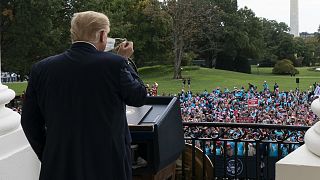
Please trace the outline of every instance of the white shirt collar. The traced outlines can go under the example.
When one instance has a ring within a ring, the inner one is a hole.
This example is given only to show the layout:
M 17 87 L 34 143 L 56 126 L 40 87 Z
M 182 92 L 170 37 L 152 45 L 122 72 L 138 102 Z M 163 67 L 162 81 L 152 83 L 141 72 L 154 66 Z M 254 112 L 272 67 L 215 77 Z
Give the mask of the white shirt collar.
M 94 47 L 96 48 L 94 49 L 97 49 L 95 45 L 90 42 L 84 41 L 75 41 L 71 44 L 82 42 L 80 43 L 86 43 L 92 45 Z

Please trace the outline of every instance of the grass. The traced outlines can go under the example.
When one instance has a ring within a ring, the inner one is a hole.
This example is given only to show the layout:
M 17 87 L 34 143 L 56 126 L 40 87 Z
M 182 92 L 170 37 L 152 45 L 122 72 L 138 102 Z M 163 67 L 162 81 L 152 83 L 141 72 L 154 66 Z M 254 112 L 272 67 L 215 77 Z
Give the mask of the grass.
M 16 95 L 20 95 L 24 93 L 23 92 L 26 90 L 27 84 L 27 82 L 16 82 L 14 83 L 5 83 L 4 85 L 8 86 L 8 87 L 16 92 Z
M 305 67 L 297 68 L 300 73 L 294 77 L 290 77 L 289 75 L 276 75 L 272 74 L 272 68 L 259 68 L 255 66 L 252 66 L 252 74 L 248 74 L 214 69 L 203 68 L 191 66 L 192 67 L 183 67 L 182 74 L 183 78 L 191 78 L 191 90 L 194 92 L 203 92 L 205 89 L 209 91 L 217 87 L 233 89 L 235 87 L 241 88 L 241 86 L 248 87 L 248 83 L 251 83 L 257 86 L 260 91 L 263 83 L 266 80 L 270 88 L 273 88 L 274 83 L 277 82 L 279 86 L 280 90 L 284 90 L 286 91 L 294 89 L 297 87 L 296 78 L 300 78 L 299 86 L 301 90 L 307 90 L 315 82 L 320 82 L 320 72 L 312 71 L 310 67 Z M 151 85 L 156 81 L 159 85 L 158 94 L 176 94 L 181 92 L 182 84 L 182 80 L 172 79 L 173 75 L 173 66 L 165 66 L 160 65 L 156 66 L 139 68 L 140 75 L 144 82 Z M 13 89 L 18 95 L 25 91 L 27 83 L 8 83 L 9 88 Z
M 191 78 L 191 90 L 194 92 L 203 92 L 206 88 L 206 90 L 210 91 L 216 87 L 233 89 L 235 87 L 239 88 L 243 86 L 248 89 L 248 83 L 251 83 L 257 86 L 260 91 L 265 80 L 269 85 L 270 88 L 273 88 L 274 83 L 277 82 L 279 86 L 280 90 L 284 90 L 286 91 L 294 89 L 297 87 L 296 78 L 300 78 L 299 88 L 302 90 L 306 90 L 315 82 L 319 82 L 320 72 L 310 71 L 308 67 L 297 68 L 300 73 L 294 77 L 287 75 L 276 75 L 272 74 L 272 68 L 257 68 L 256 66 L 252 66 L 252 74 L 239 73 L 235 72 L 221 70 L 202 68 L 184 68 L 181 75 L 185 78 Z M 181 91 L 182 84 L 182 80 L 173 80 L 172 77 L 173 76 L 172 67 L 158 66 L 153 67 L 149 67 L 140 69 L 140 73 L 143 80 L 147 83 L 153 83 L 155 80 L 159 85 L 159 93 L 171 93 L 175 94 Z

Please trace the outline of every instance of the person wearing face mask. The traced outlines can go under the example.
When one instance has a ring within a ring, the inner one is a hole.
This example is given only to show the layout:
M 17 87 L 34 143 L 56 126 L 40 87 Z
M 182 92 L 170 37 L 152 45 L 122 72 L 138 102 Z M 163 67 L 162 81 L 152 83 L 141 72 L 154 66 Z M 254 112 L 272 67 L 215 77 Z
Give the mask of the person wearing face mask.
M 132 41 L 128 41 L 124 38 L 108 38 L 107 41 L 112 41 L 108 44 L 107 45 L 105 51 L 109 51 L 121 55 L 126 53 L 122 51 L 126 51 L 126 47 L 129 45 L 133 44 L 133 42 Z M 127 62 L 132 69 L 133 69 L 136 74 L 138 74 L 138 70 L 136 65 L 133 60 L 129 57 L 127 58 Z M 122 42 L 115 47 L 115 40 L 118 39 L 124 41 Z
M 101 179 L 124 180 L 132 178 L 130 143 L 131 138 L 126 119 L 126 105 L 139 107 L 143 105 L 147 94 L 145 86 L 137 74 L 129 65 L 127 60 L 133 54 L 133 43 L 129 42 L 120 47 L 118 55 L 110 52 L 104 52 L 108 34 L 110 30 L 110 25 L 108 17 L 101 13 L 90 11 L 74 13 L 71 22 L 71 31 L 72 46 L 63 53 L 49 57 L 33 65 L 25 97 L 21 122 L 25 134 L 32 148 L 41 162 L 40 180 L 96 180 Z

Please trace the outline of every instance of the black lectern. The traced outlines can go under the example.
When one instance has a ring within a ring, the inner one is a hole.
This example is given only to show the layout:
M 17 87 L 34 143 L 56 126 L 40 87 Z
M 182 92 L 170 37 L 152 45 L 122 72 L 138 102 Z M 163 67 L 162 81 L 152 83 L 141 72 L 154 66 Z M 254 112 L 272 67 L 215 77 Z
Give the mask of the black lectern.
M 160 170 L 168 165 L 173 163 L 180 155 L 184 148 L 184 136 L 179 102 L 176 97 L 148 97 L 146 101 L 145 106 L 134 109 L 127 108 L 127 115 L 129 127 L 132 138 L 132 144 L 137 144 L 138 146 L 137 154 L 145 160 L 147 161 L 147 165 L 144 167 L 133 169 L 133 174 L 157 173 Z M 138 121 L 134 122 L 137 117 Z

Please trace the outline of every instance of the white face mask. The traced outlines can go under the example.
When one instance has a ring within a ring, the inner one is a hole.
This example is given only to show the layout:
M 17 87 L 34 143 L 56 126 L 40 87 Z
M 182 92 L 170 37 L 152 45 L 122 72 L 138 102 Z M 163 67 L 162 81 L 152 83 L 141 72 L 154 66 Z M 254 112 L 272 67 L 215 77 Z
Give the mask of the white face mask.
M 125 38 L 109 38 L 108 36 L 107 41 L 105 51 L 110 51 L 114 49 L 119 47 L 120 44 L 125 42 L 128 40 Z
M 114 49 L 115 47 L 114 48 L 116 40 L 117 39 L 111 38 L 108 37 L 107 40 L 106 46 L 104 51 L 109 51 Z

